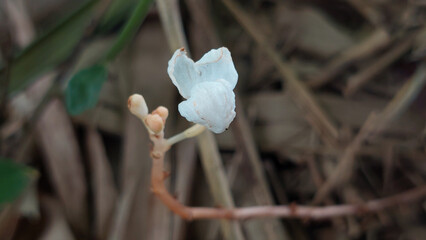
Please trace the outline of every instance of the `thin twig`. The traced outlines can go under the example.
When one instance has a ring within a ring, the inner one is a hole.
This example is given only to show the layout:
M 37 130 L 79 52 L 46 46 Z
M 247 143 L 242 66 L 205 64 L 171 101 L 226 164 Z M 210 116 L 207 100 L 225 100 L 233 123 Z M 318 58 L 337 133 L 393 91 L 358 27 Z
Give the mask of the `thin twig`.
M 353 205 L 349 204 L 321 207 L 315 207 L 291 205 L 287 206 L 272 206 L 252 207 L 232 209 L 197 208 L 192 208 L 193 219 L 229 218 L 230 219 L 243 219 L 264 217 L 299 218 L 304 219 L 319 220 L 342 216 L 356 215 L 381 211 L 386 208 L 398 205 L 404 203 L 408 203 L 418 199 L 426 195 L 426 186 L 423 186 L 386 198 L 369 201 L 363 204 L 357 204 Z
M 202 161 L 203 167 L 205 171 L 206 177 L 209 183 L 215 202 L 221 206 L 228 208 L 234 208 L 234 203 L 231 192 L 227 177 L 226 178 L 224 167 L 218 150 L 217 144 L 212 133 L 208 131 L 205 131 L 197 138 L 200 150 Z M 222 221 L 221 224 L 222 230 L 227 239 L 244 239 L 242 233 L 240 223 L 234 222 Z
M 373 7 L 369 1 L 359 0 L 347 0 L 354 8 L 358 10 L 358 12 L 362 15 L 371 23 L 375 26 L 379 28 L 381 28 L 383 24 L 383 20 L 384 18 L 382 14 Z
M 312 179 L 316 187 L 317 188 L 318 188 L 323 184 L 324 180 L 319 170 L 316 165 L 316 161 L 314 156 L 311 154 L 309 154 L 304 157 L 306 160 L 308 169 L 309 169 L 311 176 Z M 345 223 L 343 218 L 336 218 L 332 220 L 333 225 L 338 229 L 344 229 L 345 227 Z M 330 198 L 326 198 L 324 202 L 328 205 L 333 205 L 335 204 L 334 200 Z
M 321 137 L 325 143 L 332 146 L 336 146 L 338 141 L 339 133 L 336 127 L 329 117 L 323 110 L 317 102 L 308 88 L 300 81 L 291 67 L 286 63 L 283 60 L 276 50 L 272 48 L 269 42 L 252 20 L 249 15 L 242 10 L 233 0 L 221 0 L 239 22 L 256 42 L 265 52 L 273 62 L 280 73 L 285 80 L 293 98 L 297 105 L 304 111 L 309 122 Z
M 164 182 L 168 175 L 164 170 L 164 156 L 167 150 L 166 140 L 164 138 L 164 132 L 157 134 L 150 134 L 150 138 L 154 145 L 151 154 L 153 161 L 151 176 L 152 192 L 172 211 L 176 214 L 187 220 L 204 219 L 237 219 L 260 218 L 276 217 L 285 218 L 296 218 L 317 220 L 333 218 L 340 216 L 356 215 L 380 211 L 386 208 L 400 204 L 414 201 L 426 195 L 426 186 L 422 186 L 393 196 L 381 199 L 369 201 L 362 204 L 351 204 L 322 207 L 299 206 L 294 204 L 290 205 L 249 207 L 229 209 L 219 208 L 197 207 L 189 207 L 182 204 L 168 192 Z
M 380 114 L 372 113 L 368 118 L 359 132 L 352 142 L 347 146 L 340 160 L 338 165 L 332 174 L 318 191 L 314 199 L 314 203 L 319 203 L 333 190 L 344 183 L 350 178 L 353 168 L 356 152 L 358 152 L 361 146 L 368 138 L 372 137 L 385 129 L 393 119 L 406 110 L 409 105 L 417 96 L 425 84 L 426 82 L 426 62 L 419 66 L 410 81 L 407 81 L 392 100 Z
M 324 66 L 323 70 L 310 79 L 306 84 L 310 87 L 317 88 L 322 86 L 329 82 L 343 70 L 348 66 L 354 62 L 364 58 L 376 52 L 389 44 L 391 39 L 388 33 L 383 30 L 379 29 L 374 32 L 369 36 L 363 40 L 359 43 L 349 48 L 338 55 L 329 62 Z
M 259 218 L 273 217 L 290 218 L 305 218 L 317 220 L 349 215 L 360 214 L 368 212 L 376 212 L 398 204 L 410 202 L 426 195 L 426 185 L 395 195 L 396 196 L 371 201 L 359 204 L 351 204 L 322 207 L 299 206 L 295 204 L 276 206 L 267 206 L 236 208 L 189 207 L 184 205 L 169 193 L 165 184 L 165 180 L 170 175 L 164 169 L 164 157 L 166 153 L 170 148 L 164 136 L 164 128 L 168 113 L 162 114 L 157 113 L 147 114 L 141 104 L 145 104 L 141 96 L 133 95 L 128 100 L 129 108 L 133 114 L 139 117 L 148 130 L 149 136 L 153 144 L 150 154 L 153 161 L 151 172 L 151 190 L 168 208 L 176 214 L 187 220 L 200 219 L 236 219 Z M 223 171 L 219 170 L 224 166 L 216 165 L 211 165 L 223 175 Z M 207 134 L 201 137 L 201 145 L 204 140 L 213 136 Z M 221 200 L 225 202 L 233 201 L 229 196 L 229 199 Z M 219 180 L 226 180 L 225 176 L 220 176 Z M 224 183 L 217 183 L 216 188 L 218 188 Z M 217 171 L 208 173 L 217 175 Z M 228 228 L 236 225 L 227 224 Z M 203 152 L 203 154 L 210 154 L 213 152 Z M 213 156 L 214 159 L 219 156 Z M 221 163 L 216 161 L 215 164 Z
M 355 75 L 348 79 L 348 84 L 344 91 L 345 96 L 351 96 L 363 86 L 370 80 L 384 69 L 397 59 L 410 48 L 412 44 L 415 37 L 419 31 L 410 34 L 397 45 L 393 47 L 387 52 L 376 60 L 374 64 L 371 65 Z
M 250 125 L 243 109 L 241 100 L 237 97 L 236 102 L 237 103 L 236 108 L 237 114 L 235 119 L 236 123 L 232 126 L 232 130 L 235 136 L 236 141 L 243 147 L 247 155 L 247 159 L 249 160 L 249 164 L 253 173 L 253 177 L 256 181 L 254 185 L 251 189 L 255 197 L 257 205 L 270 205 L 274 203 L 273 197 L 268 185 L 265 172 L 254 138 Z M 279 221 L 266 221 L 263 225 L 267 233 L 267 237 L 270 239 L 290 239 L 288 233 Z

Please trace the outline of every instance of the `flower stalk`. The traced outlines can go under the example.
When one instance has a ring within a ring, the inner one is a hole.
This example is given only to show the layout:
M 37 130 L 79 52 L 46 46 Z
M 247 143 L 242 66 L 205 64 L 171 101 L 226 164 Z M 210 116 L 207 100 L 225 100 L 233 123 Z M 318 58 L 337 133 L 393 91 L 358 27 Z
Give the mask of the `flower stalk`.
M 168 112 L 164 107 L 159 107 L 150 114 L 148 114 L 146 104 L 141 95 L 132 95 L 128 101 L 128 107 L 133 114 L 142 120 L 148 130 L 149 136 L 153 144 L 150 155 L 153 161 L 151 175 L 151 191 L 172 211 L 184 219 L 188 220 L 203 219 L 234 219 L 267 218 L 275 217 L 282 218 L 293 218 L 319 220 L 350 215 L 357 215 L 380 211 L 386 208 L 400 204 L 412 202 L 426 195 L 426 185 L 415 188 L 393 196 L 381 199 L 373 200 L 360 204 L 347 204 L 321 207 L 301 206 L 295 204 L 275 206 L 265 206 L 247 207 L 230 209 L 206 207 L 192 207 L 186 206 L 181 203 L 173 196 L 169 192 L 165 184 L 165 180 L 169 174 L 164 171 L 164 157 L 171 145 L 187 138 L 196 136 L 204 131 L 205 127 L 199 125 L 195 125 L 181 133 L 169 139 L 164 138 L 164 126 L 167 120 Z M 160 130 L 156 129 L 157 124 L 162 126 Z M 150 117 L 148 116 L 158 116 L 152 117 L 152 121 L 147 121 Z
M 202 132 L 207 128 L 199 124 L 195 124 L 195 125 L 176 135 L 167 139 L 167 144 L 170 146 L 174 145 L 176 143 L 186 139 L 194 137 L 202 133 Z

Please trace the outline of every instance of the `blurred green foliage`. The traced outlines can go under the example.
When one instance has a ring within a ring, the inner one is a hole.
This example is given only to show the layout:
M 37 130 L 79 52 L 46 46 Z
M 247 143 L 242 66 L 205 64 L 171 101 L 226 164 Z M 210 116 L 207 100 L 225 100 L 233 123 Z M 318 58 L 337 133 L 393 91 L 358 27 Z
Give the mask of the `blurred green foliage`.
M 107 80 L 108 74 L 106 67 L 103 65 L 96 65 L 82 70 L 72 77 L 66 89 L 65 94 L 66 105 L 68 112 L 72 115 L 77 115 L 95 106 L 98 100 L 99 96 L 103 83 Z
M 131 13 L 138 1 L 139 0 L 113 0 L 110 5 L 106 11 L 103 15 L 99 24 L 97 28 L 98 31 L 104 33 L 104 32 L 108 32 L 115 28 L 121 23 L 126 20 Z
M 133 39 L 146 16 L 149 10 L 153 0 L 140 0 L 138 4 L 135 7 L 132 13 L 115 42 L 109 51 L 106 56 L 106 61 L 110 61 L 114 59 L 129 42 Z
M 146 16 L 153 0 L 140 0 L 134 9 L 132 15 L 131 15 L 112 46 L 103 58 L 98 60 L 101 65 L 98 65 L 84 69 L 76 74 L 70 81 L 66 89 L 65 95 L 66 99 L 66 104 L 68 111 L 71 115 L 77 115 L 95 106 L 98 100 L 103 83 L 107 80 L 107 71 L 105 64 L 113 60 L 133 38 Z M 118 1 L 123 4 L 128 2 L 125 1 Z
M 67 59 L 72 53 L 79 42 L 82 38 L 93 17 L 94 10 L 99 0 L 89 0 L 78 9 L 66 18 L 50 31 L 36 40 L 11 62 L 9 74 L 8 94 L 13 94 L 27 87 L 35 78 L 59 65 Z M 122 20 L 126 18 L 128 12 L 132 10 L 132 12 L 113 45 L 106 55 L 98 60 L 99 64 L 82 70 L 75 75 L 70 81 L 65 92 L 65 98 L 68 111 L 71 115 L 77 115 L 90 108 L 95 106 L 98 99 L 100 90 L 107 77 L 106 63 L 114 59 L 121 50 L 129 43 L 136 33 L 146 16 L 149 10 L 153 0 L 116 0 L 111 3 L 104 15 L 101 19 L 99 25 L 106 28 L 113 27 Z M 0 77 L 5 77 L 6 72 L 5 69 L 0 69 Z
M 75 47 L 82 37 L 86 28 L 90 23 L 94 7 L 99 0 L 90 0 L 69 16 L 67 17 L 55 27 L 39 38 L 24 50 L 11 63 L 8 89 L 8 93 L 14 93 L 21 90 L 30 84 L 34 79 L 47 71 L 52 69 L 70 56 Z M 5 69 L 0 70 L 0 76 L 5 75 Z
M 0 158 L 0 206 L 5 204 L 11 202 L 21 195 L 26 188 L 30 182 L 33 175 L 34 175 L 35 171 L 30 168 L 12 161 L 4 158 Z

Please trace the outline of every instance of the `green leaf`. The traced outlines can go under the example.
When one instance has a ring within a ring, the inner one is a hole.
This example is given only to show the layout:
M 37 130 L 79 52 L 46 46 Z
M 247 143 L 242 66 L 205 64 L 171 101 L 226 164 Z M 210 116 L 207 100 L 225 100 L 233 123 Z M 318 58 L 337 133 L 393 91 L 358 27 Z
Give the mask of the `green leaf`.
M 106 11 L 103 15 L 99 24 L 97 28 L 98 28 L 99 31 L 104 33 L 110 31 L 114 28 L 115 28 L 126 19 L 127 19 L 138 2 L 138 0 L 113 0 Z
M 108 74 L 107 70 L 104 65 L 96 65 L 82 70 L 72 77 L 68 85 L 65 94 L 66 104 L 68 111 L 71 115 L 77 115 L 95 106 L 98 100 L 101 89 L 103 84 L 107 78 Z
M 35 171 L 30 168 L 9 160 L 0 157 L 0 206 L 13 201 L 21 195 L 28 185 L 34 175 Z
M 131 40 L 135 36 L 137 31 L 144 20 L 152 4 L 153 0 L 139 0 L 138 5 L 134 9 L 131 15 L 122 30 L 120 34 L 111 48 L 106 55 L 106 62 L 113 60 L 121 51 Z
M 50 70 L 63 61 L 70 55 L 83 35 L 85 30 L 90 23 L 92 16 L 94 7 L 99 0 L 91 0 L 88 1 L 71 15 L 67 17 L 49 32 L 42 36 L 25 49 L 22 52 L 17 58 L 13 60 L 10 69 L 10 80 L 8 88 L 8 93 L 11 94 L 23 89 L 35 79 L 46 71 Z M 4 69 L 0 69 L 0 77 L 5 74 Z

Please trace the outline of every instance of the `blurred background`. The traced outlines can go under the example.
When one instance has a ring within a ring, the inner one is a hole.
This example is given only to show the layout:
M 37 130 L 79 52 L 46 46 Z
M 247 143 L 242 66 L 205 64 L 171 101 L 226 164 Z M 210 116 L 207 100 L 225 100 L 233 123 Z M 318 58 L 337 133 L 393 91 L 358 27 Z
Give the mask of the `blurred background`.
M 174 239 L 238 239 L 369 239 L 426 239 L 426 117 L 426 2 L 422 0 L 286 0 L 157 0 L 0 0 L 0 239 L 70 240 L 75 239 Z M 166 73 L 167 63 L 175 49 L 185 47 L 196 61 L 210 49 L 226 46 L 231 52 L 238 73 L 236 118 L 227 131 L 205 141 L 195 138 L 177 144 L 167 154 L 166 167 L 171 174 L 167 182 L 170 192 L 186 205 L 223 207 L 269 205 L 289 205 L 330 206 L 344 204 L 357 205 L 384 198 L 388 208 L 372 212 L 361 208 L 354 215 L 333 217 L 319 221 L 311 219 L 255 219 L 236 221 L 216 220 L 184 221 L 170 212 L 150 191 L 150 144 L 144 125 L 127 111 L 127 97 L 134 93 L 142 94 L 151 110 L 162 104 L 170 110 L 165 136 L 171 136 L 191 126 L 178 112 L 177 105 L 183 100 Z

